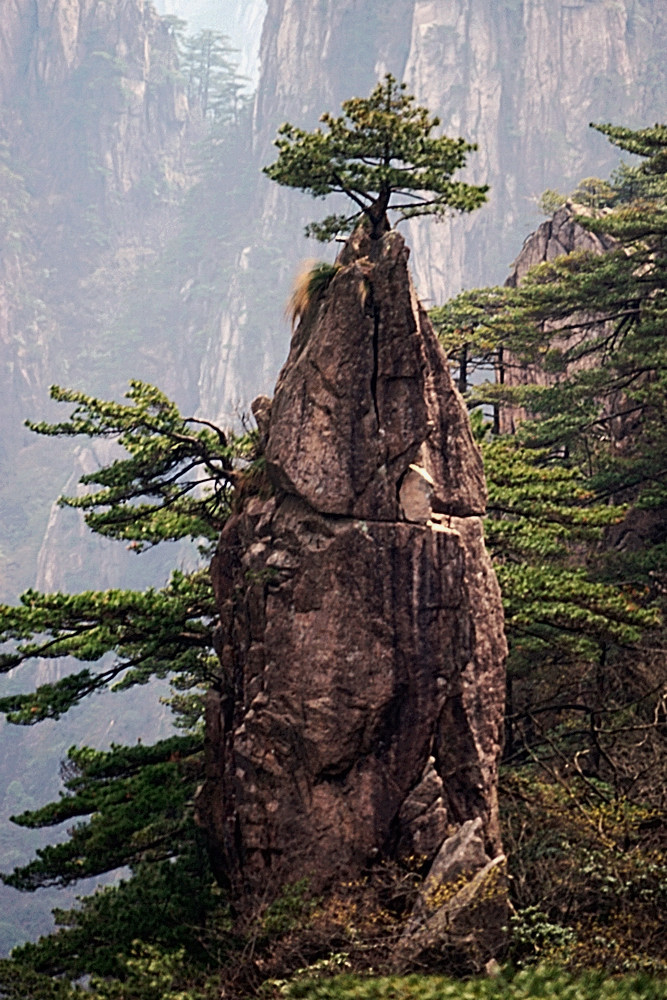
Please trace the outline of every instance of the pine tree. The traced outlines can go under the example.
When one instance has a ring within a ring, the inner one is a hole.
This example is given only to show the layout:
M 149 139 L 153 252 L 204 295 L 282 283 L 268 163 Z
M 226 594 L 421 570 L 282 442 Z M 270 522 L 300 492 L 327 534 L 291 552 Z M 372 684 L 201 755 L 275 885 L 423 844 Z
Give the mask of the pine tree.
M 281 125 L 275 144 L 280 152 L 277 162 L 265 168 L 265 173 L 279 184 L 302 189 L 319 198 L 334 193 L 344 194 L 356 206 L 351 215 L 334 214 L 307 227 L 306 233 L 324 241 L 349 232 L 363 219 L 367 221 L 374 239 L 389 227 L 387 212 L 397 213 L 398 220 L 429 215 L 441 217 L 453 210 L 470 212 L 484 203 L 488 188 L 451 180 L 453 173 L 465 165 L 467 154 L 477 148 L 464 140 L 431 135 L 441 122 L 437 117 L 431 117 L 427 109 L 414 103 L 414 97 L 406 93 L 406 87 L 388 73 L 367 98 L 353 98 L 342 103 L 343 116 L 337 117 L 325 112 L 320 119 L 327 131 L 318 128 L 311 133 L 290 124 Z
M 573 253 L 535 267 L 518 286 L 469 291 L 431 313 L 448 353 L 459 366 L 460 387 L 468 390 L 468 405 L 510 406 L 525 414 L 514 438 L 495 437 L 484 443 L 490 498 L 487 538 L 501 579 L 510 645 L 510 683 L 517 679 L 529 712 L 576 701 L 595 707 L 609 688 L 610 663 L 642 658 L 640 635 L 658 625 L 665 568 L 664 512 L 667 451 L 665 396 L 665 271 L 667 128 L 660 126 L 636 132 L 602 125 L 600 129 L 625 150 L 644 154 L 644 163 L 616 171 L 606 197 L 614 207 L 576 219 L 581 225 L 615 240 L 607 254 Z M 651 535 L 632 552 L 618 552 L 602 542 L 623 530 L 624 518 L 645 509 Z M 487 371 L 487 381 L 471 388 L 468 377 L 475 366 Z M 574 695 L 586 671 L 591 679 L 586 699 Z M 513 365 L 512 379 L 488 381 L 488 371 L 504 374 Z M 532 679 L 530 694 L 524 680 Z M 522 379 L 524 369 L 534 376 Z
M 667 212 L 667 128 L 660 126 L 636 132 L 605 125 L 598 128 L 623 148 L 646 157 L 640 166 L 620 169 L 612 180 L 614 209 L 576 219 L 581 225 L 615 240 L 608 254 L 573 253 L 535 267 L 518 286 L 468 291 L 432 314 L 450 356 L 502 372 L 506 365 L 543 371 L 545 378 L 486 382 L 471 389 L 469 403 L 522 408 L 526 415 L 513 446 L 537 468 L 572 477 L 579 483 L 581 514 L 591 523 L 621 521 L 623 509 L 614 514 L 612 501 L 646 507 L 658 514 L 665 504 L 665 476 L 667 472 L 665 322 L 667 318 L 665 300 Z M 657 536 L 647 550 L 633 557 L 633 570 L 610 567 L 608 578 L 623 586 L 653 584 L 664 563 L 664 543 Z M 497 473 L 492 466 L 489 477 L 492 491 Z M 535 488 L 537 480 L 529 477 L 530 488 Z
M 237 51 L 230 44 L 228 37 L 219 31 L 203 30 L 194 35 L 186 34 L 186 23 L 177 19 L 171 19 L 173 33 L 177 41 L 180 60 L 180 68 L 186 83 L 186 91 L 191 109 L 197 109 L 203 118 L 218 125 L 224 125 L 236 123 L 244 103 L 243 92 L 246 80 L 238 75 L 235 57 Z
M 484 537 L 501 587 L 509 652 L 508 669 L 507 757 L 523 753 L 522 741 L 528 737 L 533 752 L 542 745 L 542 732 L 533 727 L 533 719 L 547 713 L 551 720 L 575 706 L 591 723 L 600 707 L 600 668 L 617 651 L 630 651 L 639 646 L 645 634 L 661 622 L 657 608 L 643 604 L 634 588 L 596 578 L 595 564 L 605 530 L 622 520 L 626 508 L 597 502 L 582 472 L 553 458 L 548 450 L 528 448 L 513 436 L 493 436 L 478 410 L 473 413 L 473 423 L 483 454 L 489 495 Z M 576 731 L 582 746 L 587 747 L 589 732 Z
M 448 338 L 461 339 L 470 352 L 502 367 L 509 363 L 520 368 L 540 367 L 547 375 L 546 384 L 530 384 L 531 380 L 485 384 L 475 391 L 473 401 L 522 408 L 530 418 L 518 430 L 520 439 L 531 446 L 546 448 L 585 472 L 589 487 L 600 501 L 631 501 L 635 508 L 653 511 L 656 528 L 650 551 L 634 561 L 638 582 L 656 582 L 665 571 L 666 543 L 660 525 L 667 500 L 667 350 L 664 333 L 667 323 L 667 126 L 636 131 L 608 126 L 598 126 L 617 146 L 644 157 L 642 164 L 616 172 L 613 209 L 576 219 L 582 226 L 615 240 L 611 250 L 601 255 L 578 252 L 541 264 L 530 272 L 518 288 L 485 289 L 465 294 L 436 316 Z
M 207 860 L 203 836 L 193 822 L 193 797 L 202 772 L 202 687 L 225 685 L 211 639 L 216 612 L 207 569 L 186 573 L 175 571 L 165 588 L 138 592 L 117 590 L 71 594 L 26 592 L 17 606 L 0 606 L 0 640 L 5 648 L 0 659 L 2 669 L 68 656 L 87 664 L 85 669 L 29 692 L 0 698 L 0 709 L 13 724 L 32 725 L 46 718 L 57 718 L 91 694 L 109 687 L 119 691 L 158 677 L 172 679 L 177 723 L 184 731 L 150 746 L 114 746 L 103 752 L 84 747 L 70 749 L 63 768 L 65 790 L 58 801 L 12 818 L 23 827 L 44 828 L 75 820 L 66 841 L 40 849 L 33 861 L 2 878 L 6 883 L 25 891 L 68 884 L 126 867 L 132 876 L 87 898 L 78 909 L 56 913 L 60 930 L 37 943 L 21 946 L 13 962 L 0 963 L 0 994 L 54 996 L 43 977 L 62 976 L 73 980 L 84 974 L 124 975 L 134 939 L 158 940 L 167 951 L 181 948 L 204 963 L 212 959 L 210 940 L 205 949 L 200 938 L 208 912 L 222 905 Z M 109 402 L 54 386 L 52 397 L 74 405 L 69 421 L 32 425 L 37 432 L 53 436 L 83 435 L 115 439 L 124 452 L 108 466 L 82 478 L 81 484 L 93 491 L 60 502 L 81 509 L 93 531 L 127 542 L 138 551 L 166 540 L 191 538 L 201 544 L 206 555 L 231 509 L 234 484 L 252 471 L 256 455 L 254 436 L 234 437 L 203 420 L 183 417 L 172 402 L 152 386 L 133 381 L 125 403 Z
M 86 696 L 113 685 L 117 690 L 173 673 L 209 682 L 215 674 L 217 660 L 211 651 L 211 630 L 215 609 L 207 572 L 203 570 L 187 574 L 175 571 L 167 587 L 140 592 L 116 590 L 75 594 L 25 592 L 18 605 L 0 607 L 0 641 L 10 648 L 0 654 L 0 669 L 7 671 L 28 661 L 69 657 L 96 665 L 28 693 L 0 698 L 0 708 L 13 723 L 29 724 L 60 716 Z M 207 421 L 182 417 L 173 403 L 154 387 L 132 381 L 127 404 L 102 401 L 78 392 L 53 387 L 52 398 L 75 404 L 70 420 L 55 424 L 29 424 L 36 432 L 51 436 L 113 437 L 129 456 L 81 478 L 81 485 L 101 487 L 78 497 L 62 497 L 60 503 L 83 510 L 85 519 L 94 532 L 128 542 L 138 552 L 161 541 L 188 538 L 209 543 L 216 538 L 230 510 L 236 461 L 252 455 L 252 439 L 230 439 Z
M 486 537 L 501 582 L 510 648 L 503 801 L 517 921 L 530 941 L 532 921 L 566 944 L 551 951 L 560 960 L 664 969 L 664 950 L 656 933 L 638 937 L 636 925 L 655 928 L 664 905 L 664 736 L 662 695 L 664 689 L 665 497 L 665 264 L 667 225 L 667 127 L 657 126 L 637 132 L 605 125 L 599 128 L 620 147 L 644 157 L 642 163 L 615 171 L 608 188 L 586 184 L 583 192 L 604 198 L 605 207 L 577 216 L 577 223 L 605 236 L 608 252 L 598 255 L 577 252 L 536 266 L 517 286 L 467 292 L 434 313 L 452 362 L 494 371 L 502 377 L 471 388 L 463 372 L 469 406 L 511 407 L 519 419 L 515 435 L 488 435 L 482 443 L 490 495 Z M 629 523 L 641 525 L 633 550 L 618 550 L 612 543 Z M 539 957 L 544 944 L 535 937 L 533 955 Z

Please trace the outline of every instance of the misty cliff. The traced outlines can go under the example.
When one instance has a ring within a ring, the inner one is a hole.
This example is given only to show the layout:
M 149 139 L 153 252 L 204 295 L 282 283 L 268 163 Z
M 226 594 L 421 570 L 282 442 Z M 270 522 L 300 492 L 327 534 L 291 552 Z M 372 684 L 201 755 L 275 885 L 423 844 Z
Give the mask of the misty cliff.
M 94 197 L 123 231 L 132 228 L 132 215 L 119 205 L 120 197 L 129 194 L 140 201 L 140 187 L 149 173 L 165 179 L 182 169 L 182 130 L 188 112 L 182 89 L 175 80 L 176 57 L 169 29 L 145 0 L 111 5 L 95 0 L 14 0 L 4 12 L 0 29 L 0 98 L 5 114 L 5 128 L 22 121 L 24 129 L 22 146 L 26 157 L 34 161 L 38 127 L 42 155 L 59 152 L 61 159 L 35 162 L 52 192 L 86 182 L 85 191 L 77 190 L 78 198 Z
M 48 387 L 54 381 L 112 395 L 126 382 L 133 368 L 155 371 L 152 359 L 159 353 L 163 383 L 171 371 L 179 371 L 178 388 L 187 383 L 187 365 L 176 337 L 156 348 L 120 322 L 147 261 L 155 257 L 174 221 L 174 204 L 187 184 L 185 171 L 191 126 L 171 32 L 144 0 L 109 4 L 98 0 L 5 0 L 0 15 L 0 599 L 14 602 L 21 590 L 36 583 L 45 589 L 82 588 L 121 580 L 120 555 L 108 545 L 92 556 L 80 522 L 50 507 L 58 493 L 75 485 L 78 475 L 109 457 L 78 445 L 72 449 L 37 438 L 23 427 L 24 419 L 55 415 L 48 402 Z M 57 728 L 19 729 L 0 722 L 0 790 L 1 868 L 6 871 L 27 858 L 44 839 L 11 826 L 8 817 L 57 793 L 58 763 L 71 743 L 135 740 L 139 722 L 133 706 L 115 699 Z M 47 929 L 51 906 L 68 901 L 49 892 L 37 901 L 2 886 L 0 902 L 0 952 Z M 1 678 L 3 693 L 22 687 L 22 677 Z
M 109 336 L 116 318 L 123 309 L 132 281 L 160 244 L 173 213 L 173 200 L 186 183 L 184 172 L 188 108 L 178 75 L 174 44 L 167 27 L 144 0 L 112 5 L 94 0 L 15 0 L 4 7 L 0 27 L 0 314 L 2 448 L 0 452 L 1 545 L 4 565 L 2 591 L 8 597 L 34 579 L 34 546 L 49 504 L 72 470 L 21 428 L 23 419 L 45 414 L 49 383 L 60 382 L 108 392 L 127 381 L 129 361 L 141 346 Z M 175 353 L 160 346 L 161 358 L 175 365 Z M 42 467 L 46 480 L 42 476 L 35 491 L 34 467 Z M 41 513 L 32 504 L 39 498 Z

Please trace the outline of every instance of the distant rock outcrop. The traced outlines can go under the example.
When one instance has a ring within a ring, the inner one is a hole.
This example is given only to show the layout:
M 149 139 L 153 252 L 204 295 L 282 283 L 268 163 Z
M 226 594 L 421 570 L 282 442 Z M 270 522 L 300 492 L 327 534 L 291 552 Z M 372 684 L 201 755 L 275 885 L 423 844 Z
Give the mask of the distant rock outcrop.
M 199 820 L 209 831 L 216 863 L 242 901 L 261 890 L 265 899 L 305 875 L 318 892 L 360 875 L 373 861 L 418 856 L 436 863 L 436 879 L 449 887 L 444 894 L 429 891 L 415 911 L 398 954 L 405 965 L 432 947 L 466 941 L 471 968 L 494 952 L 501 935 L 504 893 L 497 880 L 500 850 L 496 789 L 503 709 L 505 644 L 500 593 L 483 541 L 481 519 L 486 501 L 482 465 L 462 402 L 451 382 L 445 357 L 411 286 L 403 240 L 395 231 L 374 242 L 358 230 L 338 258 L 339 268 L 328 288 L 311 303 L 296 332 L 270 411 L 265 397 L 256 406 L 273 495 L 248 499 L 225 526 L 211 570 L 220 611 L 219 652 L 225 675 L 225 689 L 209 694 L 207 722 L 207 779 L 198 799 Z
M 526 238 L 519 254 L 511 266 L 511 270 L 505 284 L 510 287 L 518 287 L 531 268 L 561 256 L 580 251 L 602 255 L 614 247 L 615 242 L 612 237 L 590 231 L 577 222 L 576 216 L 586 216 L 591 214 L 591 210 L 581 205 L 574 205 L 568 201 Z M 547 385 L 555 380 L 555 376 L 547 374 L 542 365 L 521 362 L 505 351 L 503 361 L 502 382 L 507 385 Z M 581 313 L 582 328 L 574 327 L 569 319 L 567 335 L 558 332 L 558 323 L 551 324 L 554 332 L 553 346 L 566 350 L 586 337 L 592 337 L 600 332 L 601 324 L 591 325 L 591 316 Z M 522 407 L 504 406 L 499 409 L 498 427 L 502 434 L 512 434 L 526 417 L 526 412 Z
M 505 284 L 511 287 L 517 287 L 531 268 L 539 264 L 576 251 L 584 251 L 600 254 L 605 253 L 615 245 L 615 240 L 611 237 L 588 230 L 578 223 L 575 215 L 591 217 L 592 211 L 584 206 L 567 201 L 548 219 L 526 238 L 519 254 L 511 266 L 511 272 Z

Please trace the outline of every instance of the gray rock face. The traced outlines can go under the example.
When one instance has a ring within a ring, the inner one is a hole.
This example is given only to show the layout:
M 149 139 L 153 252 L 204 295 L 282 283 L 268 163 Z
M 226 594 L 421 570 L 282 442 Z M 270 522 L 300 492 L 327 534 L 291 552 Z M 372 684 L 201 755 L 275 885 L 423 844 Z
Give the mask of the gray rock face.
M 183 170 L 183 132 L 187 123 L 188 107 L 183 87 L 175 79 L 177 66 L 173 40 L 151 5 L 140 0 L 111 4 L 97 0 L 6 0 L 0 25 L 0 105 L 12 114 L 43 113 L 43 121 L 27 122 L 32 128 L 42 128 L 46 155 L 56 156 L 58 139 L 62 145 L 82 143 L 82 137 L 73 132 L 70 107 L 76 101 L 87 124 L 85 152 L 60 153 L 62 167 L 57 160 L 52 169 L 61 182 L 74 174 L 73 181 L 81 186 L 85 153 L 104 169 L 105 209 L 113 215 L 114 200 L 125 196 L 152 172 L 161 171 L 173 179 L 179 179 Z M 87 107 L 88 93 L 82 79 L 101 93 L 99 106 Z M 117 227 L 131 228 L 118 212 Z M 90 196 L 85 188 L 79 197 Z M 64 176 L 57 176 L 60 165 Z
M 403 240 L 394 231 L 375 243 L 357 234 L 342 252 L 336 277 L 302 319 L 277 386 L 270 417 L 266 398 L 258 404 L 273 496 L 249 498 L 224 529 L 211 572 L 220 610 L 219 653 L 226 679 L 224 690 L 209 695 L 207 779 L 198 799 L 199 820 L 209 830 L 217 863 L 240 895 L 249 889 L 270 894 L 307 874 L 318 891 L 358 876 L 373 859 L 435 858 L 444 842 L 469 820 L 478 821 L 480 852 L 466 869 L 468 881 L 500 852 L 496 797 L 496 771 L 501 738 L 505 646 L 500 595 L 484 545 L 480 518 L 485 498 L 481 463 L 461 400 L 452 385 L 443 354 L 411 288 Z M 424 946 L 405 942 L 404 961 Z
M 398 952 L 399 968 L 402 955 L 413 961 L 417 958 L 423 963 L 428 963 L 430 955 L 442 949 L 443 945 L 459 955 L 466 954 L 473 959 L 471 966 L 487 966 L 489 955 L 499 951 L 503 942 L 505 911 L 505 899 L 502 882 L 503 854 L 489 860 L 485 851 L 482 833 L 482 823 L 479 817 L 462 824 L 455 833 L 444 841 L 435 858 L 403 933 Z M 480 948 L 478 925 L 481 910 L 484 916 L 486 932 L 485 947 Z
M 440 303 L 463 288 L 501 283 L 520 237 L 535 227 L 535 204 L 546 187 L 569 191 L 585 176 L 607 177 L 620 158 L 617 150 L 589 127 L 589 122 L 612 122 L 640 128 L 655 120 L 654 107 L 664 107 L 667 90 L 667 64 L 659 58 L 667 37 L 667 6 L 648 0 L 625 0 L 612 4 L 602 0 L 499 0 L 414 0 L 409 55 L 401 74 L 415 94 L 441 118 L 445 132 L 477 142 L 479 150 L 470 160 L 470 179 L 491 184 L 489 204 L 477 213 L 452 219 L 450 226 L 411 225 L 409 239 L 415 253 L 415 279 L 421 295 Z M 645 69 L 657 60 L 662 66 L 650 79 Z
M 166 336 L 155 349 L 141 336 L 141 358 L 123 337 L 111 337 L 113 358 L 91 367 L 89 351 L 94 338 L 106 339 L 115 322 L 134 298 L 137 274 L 147 272 L 178 221 L 176 192 L 185 185 L 190 118 L 183 82 L 178 78 L 175 40 L 147 0 L 3 0 L 0 16 L 0 120 L 3 126 L 0 162 L 0 595 L 11 602 L 24 587 L 38 585 L 80 589 L 102 583 L 96 571 L 93 578 L 69 576 L 65 563 L 78 573 L 77 558 L 71 554 L 79 541 L 64 518 L 48 518 L 48 505 L 65 487 L 77 458 L 38 440 L 23 427 L 24 418 L 53 419 L 56 411 L 48 403 L 48 385 L 77 383 L 103 396 L 115 394 L 130 375 L 158 383 L 171 396 L 194 395 L 197 372 L 187 358 L 193 353 L 184 336 Z M 38 467 L 44 517 L 26 518 L 23 481 Z M 89 555 L 80 561 L 107 569 L 114 560 Z M 152 352 L 157 358 L 152 374 L 142 369 Z M 107 580 L 119 586 L 118 576 L 112 569 Z

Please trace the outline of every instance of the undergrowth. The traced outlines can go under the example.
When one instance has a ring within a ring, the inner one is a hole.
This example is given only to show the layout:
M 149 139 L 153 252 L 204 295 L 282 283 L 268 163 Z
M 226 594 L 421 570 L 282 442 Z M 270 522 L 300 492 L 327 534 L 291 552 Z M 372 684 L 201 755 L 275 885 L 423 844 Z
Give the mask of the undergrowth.
M 495 977 L 463 981 L 434 976 L 414 975 L 403 977 L 364 977 L 344 975 L 326 979 L 306 980 L 293 982 L 281 989 L 281 995 L 292 1000 L 396 1000 L 500 1000 L 536 1000 L 540 998 L 561 1000 L 662 1000 L 667 997 L 667 981 L 642 974 L 611 978 L 600 972 L 575 975 L 562 970 L 540 966 L 522 970 L 514 974 L 507 972 Z

